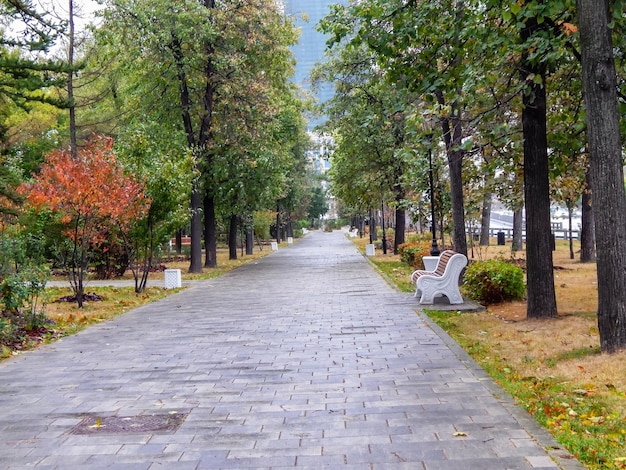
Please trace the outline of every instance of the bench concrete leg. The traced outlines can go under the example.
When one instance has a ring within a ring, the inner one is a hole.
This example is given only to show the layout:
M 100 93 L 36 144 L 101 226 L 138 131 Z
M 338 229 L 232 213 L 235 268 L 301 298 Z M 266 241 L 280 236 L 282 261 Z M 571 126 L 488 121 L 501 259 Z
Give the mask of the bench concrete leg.
M 449 296 L 448 294 L 447 296 L 450 302 L 450 304 L 461 304 L 463 303 L 463 299 L 458 289 L 449 292 Z
M 448 297 L 449 303 L 453 305 L 458 304 L 462 304 L 464 301 L 462 296 L 459 291 L 458 286 L 456 289 L 449 286 L 444 290 L 442 289 L 432 289 L 426 288 L 422 289 L 416 288 L 416 291 L 414 297 L 418 297 L 420 292 L 421 294 L 419 304 L 430 305 L 434 304 L 435 297 L 442 295 Z
M 426 292 L 422 292 L 422 294 L 419 303 L 425 305 L 432 305 L 434 302 L 434 295 L 430 295 Z

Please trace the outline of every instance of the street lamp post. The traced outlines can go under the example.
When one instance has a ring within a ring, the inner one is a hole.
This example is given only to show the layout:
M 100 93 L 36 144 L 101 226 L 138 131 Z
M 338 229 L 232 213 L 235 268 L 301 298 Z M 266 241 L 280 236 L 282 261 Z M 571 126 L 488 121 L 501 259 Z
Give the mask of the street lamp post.
M 384 198 L 382 201 L 382 212 L 381 210 L 382 216 L 382 244 L 383 254 L 387 255 L 387 243 L 385 231 L 385 224 L 384 203 Z
M 434 180 L 433 175 L 432 152 L 431 144 L 432 142 L 432 132 L 430 132 L 426 135 L 428 146 L 429 172 L 430 200 L 431 200 L 431 220 L 432 240 L 432 244 L 430 252 L 430 256 L 440 256 L 440 251 L 438 247 L 436 233 L 435 205 L 434 192 Z

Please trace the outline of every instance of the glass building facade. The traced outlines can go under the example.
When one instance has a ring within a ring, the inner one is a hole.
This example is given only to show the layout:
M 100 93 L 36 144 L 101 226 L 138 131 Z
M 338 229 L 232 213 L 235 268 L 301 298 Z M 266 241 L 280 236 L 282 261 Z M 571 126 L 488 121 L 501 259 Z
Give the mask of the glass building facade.
M 327 38 L 321 33 L 317 31 L 317 26 L 321 19 L 329 13 L 330 4 L 347 4 L 347 0 L 283 0 L 285 14 L 294 18 L 295 24 L 300 30 L 299 43 L 291 47 L 296 61 L 296 66 L 293 81 L 303 89 L 312 93 L 319 102 L 326 102 L 333 94 L 333 87 L 329 84 L 321 87 L 317 92 L 313 94 L 309 75 L 311 70 L 317 62 L 321 62 L 324 58 L 324 53 Z M 309 123 L 309 129 L 322 122 L 317 120 Z

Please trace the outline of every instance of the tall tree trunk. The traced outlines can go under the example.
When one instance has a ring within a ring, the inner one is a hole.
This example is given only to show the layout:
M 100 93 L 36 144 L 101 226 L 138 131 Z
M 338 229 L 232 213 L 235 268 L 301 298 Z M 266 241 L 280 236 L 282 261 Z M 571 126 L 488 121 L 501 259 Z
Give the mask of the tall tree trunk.
M 253 255 L 254 251 L 253 249 L 254 247 L 254 230 L 251 228 L 247 228 L 245 234 L 245 245 L 246 249 L 245 251 L 246 255 Z
M 371 208 L 370 209 L 369 227 L 370 233 L 370 238 L 371 242 L 376 241 L 378 240 L 377 225 L 377 221 L 376 216 L 373 212 Z
M 229 222 L 229 234 L 228 238 L 229 252 L 229 260 L 237 260 L 237 242 L 238 216 L 235 214 L 231 214 Z
M 546 110 L 545 67 L 531 62 L 526 51 L 523 58 L 521 77 L 525 83 L 523 98 L 522 122 L 524 142 L 524 190 L 526 205 L 526 224 L 527 294 L 527 318 L 552 318 L 558 316 L 554 284 L 553 263 L 551 243 L 550 205 L 548 166 Z M 531 37 L 543 27 L 536 18 L 528 18 L 521 32 L 523 42 L 528 44 Z M 542 79 L 537 84 L 537 78 Z
M 467 256 L 467 239 L 465 225 L 465 216 L 462 175 L 462 168 L 465 152 L 462 147 L 463 136 L 462 131 L 461 110 L 457 101 L 453 100 L 451 104 L 451 117 L 442 120 L 442 125 L 447 154 L 450 180 L 450 192 L 452 212 L 453 238 L 454 250 Z M 456 23 L 460 30 L 465 9 L 465 1 L 456 1 L 455 7 Z M 446 103 L 442 92 L 439 91 L 435 93 L 440 106 Z M 457 83 L 457 95 L 463 94 L 462 87 L 463 83 Z M 460 54 L 453 59 L 456 64 L 460 63 L 462 59 Z M 443 234 L 442 230 L 442 246 L 444 245 Z
M 181 115 L 186 136 L 188 147 L 194 151 L 199 160 L 203 150 L 196 144 L 192 119 L 190 112 L 191 106 L 191 100 L 188 82 L 184 64 L 184 57 L 180 41 L 176 35 L 172 31 L 172 40 L 169 45 L 175 60 L 179 89 L 179 93 L 181 108 Z M 191 194 L 190 208 L 191 214 L 191 257 L 189 271 L 191 273 L 202 273 L 202 198 L 201 191 L 202 191 L 200 178 L 196 178 L 193 183 Z M 196 164 L 196 169 L 201 170 L 200 166 Z
M 453 103 L 452 117 L 448 118 L 443 118 L 441 121 L 448 162 L 450 182 L 450 192 L 452 211 L 453 235 L 453 240 L 454 250 L 467 256 L 467 243 L 465 227 L 465 217 L 462 174 L 462 165 L 465 151 L 461 149 L 462 139 L 462 129 L 461 120 L 459 116 L 460 111 L 455 103 Z M 443 93 L 438 91 L 435 94 L 440 105 L 446 105 Z M 443 228 L 443 220 L 440 218 L 440 224 Z
M 395 225 L 394 248 L 394 254 L 398 254 L 398 246 L 405 243 L 406 223 L 406 210 L 402 208 L 402 204 L 405 198 L 405 192 L 399 184 L 395 189 L 396 206 L 395 215 Z
M 177 256 L 182 254 L 182 229 L 178 229 L 176 232 L 175 241 L 175 248 Z
M 214 47 L 211 43 L 205 45 L 206 53 L 206 61 L 204 67 L 204 94 L 200 104 L 202 110 L 199 121 L 197 140 L 194 131 L 191 112 L 192 106 L 183 48 L 180 40 L 173 30 L 171 41 L 168 45 L 172 52 L 174 59 L 179 87 L 179 93 L 183 126 L 186 135 L 188 147 L 196 154 L 198 161 L 196 168 L 207 181 L 206 174 L 210 172 L 213 164 L 212 156 L 208 150 L 209 143 L 212 139 L 212 123 L 215 91 L 214 84 L 214 78 L 216 73 L 213 61 Z M 202 272 L 202 206 L 204 206 L 205 214 L 204 233 L 205 239 L 206 257 L 205 266 L 210 267 L 216 267 L 216 243 L 214 205 L 213 199 L 207 195 L 202 195 L 202 186 L 199 178 L 192 189 L 191 204 L 191 260 L 189 272 L 194 273 Z M 208 9 L 215 8 L 215 0 L 204 0 L 203 5 Z M 211 214 L 207 213 L 207 208 L 211 209 Z M 208 188 L 204 188 L 205 194 Z M 213 246 L 214 251 L 210 251 Z
M 568 215 L 568 223 L 569 227 L 568 232 L 568 236 L 570 255 L 570 259 L 574 259 L 575 257 L 573 243 L 573 230 L 572 223 L 574 206 L 569 202 L 567 203 Z
M 280 203 L 277 203 L 276 224 L 276 241 L 279 245 L 281 241 L 281 212 Z
M 626 199 L 622 161 L 616 75 L 609 22 L 612 21 L 608 0 L 577 0 L 582 58 L 583 84 L 590 158 L 590 176 L 593 195 L 597 255 L 598 297 L 598 322 L 601 350 L 607 353 L 613 353 L 626 348 L 626 216 Z
M 138 271 L 133 272 L 135 280 L 135 292 L 140 293 L 144 292 L 152 266 L 152 261 L 154 257 L 155 248 L 154 245 L 154 229 L 151 216 L 149 217 L 147 222 L 148 234 L 149 234 L 148 241 L 142 248 L 137 247 L 137 254 L 143 253 L 143 258 L 142 263 L 143 267 L 141 277 L 140 279 Z
M 189 271 L 191 273 L 202 273 L 202 198 L 200 193 L 199 182 L 195 180 L 191 196 L 191 228 L 190 232 L 191 242 L 190 264 Z
M 591 189 L 589 172 L 586 173 L 586 187 L 582 194 L 581 213 L 581 228 L 580 239 L 581 243 L 580 262 L 596 262 L 595 239 L 595 233 Z
M 287 237 L 293 237 L 293 227 L 291 215 L 291 211 L 288 211 L 287 214 L 286 234 Z
M 217 230 L 217 226 L 215 212 L 215 202 L 213 197 L 205 193 L 203 205 L 204 209 L 204 228 L 205 250 L 205 267 L 209 268 L 213 268 L 217 267 L 217 261 L 216 257 L 217 253 L 217 235 L 216 237 Z
M 521 251 L 523 250 L 523 221 L 522 208 L 518 208 L 514 210 L 513 217 L 513 227 L 512 248 L 512 252 Z
M 398 254 L 398 246 L 405 243 L 406 221 L 406 210 L 398 207 L 395 210 L 395 224 L 394 247 L 394 254 Z
M 489 192 L 485 194 L 483 200 L 481 222 L 481 230 L 479 244 L 481 246 L 489 246 L 490 242 L 490 223 L 492 204 L 492 193 Z

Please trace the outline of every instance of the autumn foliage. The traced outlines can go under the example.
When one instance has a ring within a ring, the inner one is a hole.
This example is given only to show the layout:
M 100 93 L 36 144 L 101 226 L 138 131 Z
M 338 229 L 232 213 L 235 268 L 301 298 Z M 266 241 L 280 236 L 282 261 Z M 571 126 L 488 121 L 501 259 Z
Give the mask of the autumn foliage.
M 151 201 L 145 196 L 143 185 L 127 174 L 117 160 L 113 148 L 113 140 L 107 137 L 95 136 L 79 150 L 77 158 L 73 158 L 69 150 L 62 149 L 53 151 L 48 155 L 38 174 L 34 176 L 33 181 L 24 184 L 18 189 L 26 197 L 30 205 L 38 209 L 47 209 L 57 214 L 66 228 L 64 232 L 71 242 L 71 248 L 65 256 L 63 262 L 68 270 L 71 284 L 75 292 L 78 303 L 82 308 L 83 294 L 83 280 L 93 253 L 97 247 L 106 245 L 113 233 L 123 234 L 129 232 L 134 223 L 146 215 Z
M 39 173 L 32 182 L 22 185 L 20 191 L 26 196 L 29 203 L 36 208 L 47 208 L 60 215 L 62 222 L 68 226 L 66 233 L 74 242 L 80 241 L 76 238 L 86 236 L 85 242 L 96 244 L 103 242 L 109 228 L 115 226 L 126 231 L 132 223 L 146 214 L 149 206 L 149 200 L 145 197 L 143 185 L 130 176 L 125 174 L 113 151 L 113 139 L 106 137 L 96 136 L 78 151 L 78 158 L 73 159 L 69 150 L 62 149 L 51 152 L 47 157 Z

